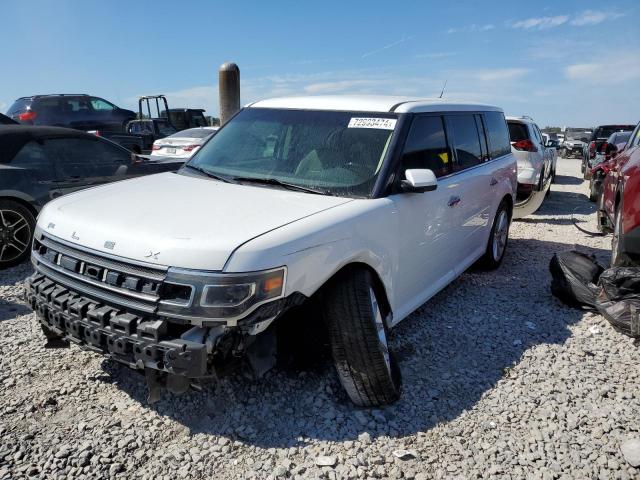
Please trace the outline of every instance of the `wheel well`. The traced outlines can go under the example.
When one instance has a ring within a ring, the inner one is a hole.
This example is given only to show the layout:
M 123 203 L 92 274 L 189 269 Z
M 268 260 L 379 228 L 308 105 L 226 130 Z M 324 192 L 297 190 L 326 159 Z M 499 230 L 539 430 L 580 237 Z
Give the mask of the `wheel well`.
M 0 196 L 0 200 L 6 200 L 15 202 L 25 207 L 26 208 L 33 214 L 34 218 L 37 218 L 38 212 L 33 205 L 26 201 L 20 198 L 16 197 L 4 196 Z
M 361 269 L 369 271 L 373 280 L 375 292 L 382 307 L 385 314 L 391 313 L 392 311 L 391 307 L 384 284 L 375 269 L 363 262 L 353 262 L 344 266 L 339 270 L 325 283 L 325 287 L 321 288 L 319 292 L 323 291 L 327 285 L 339 280 L 343 275 L 347 275 L 354 270 Z

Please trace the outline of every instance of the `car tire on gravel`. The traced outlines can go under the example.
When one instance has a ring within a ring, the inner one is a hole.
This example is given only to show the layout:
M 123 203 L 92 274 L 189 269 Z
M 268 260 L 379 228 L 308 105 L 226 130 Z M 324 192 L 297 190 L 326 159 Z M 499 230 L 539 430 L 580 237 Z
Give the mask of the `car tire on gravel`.
M 590 177 L 589 192 L 589 199 L 592 203 L 597 201 L 598 194 L 593 176 L 591 179 Z
M 617 267 L 628 266 L 632 263 L 624 252 L 623 242 L 624 243 L 622 228 L 622 204 L 619 204 L 616 210 L 612 238 L 612 246 L 611 267 Z
M 353 403 L 359 406 L 379 406 L 392 403 L 399 398 L 401 387 L 401 374 L 394 356 L 389 349 L 387 341 L 387 326 L 385 322 L 385 310 L 380 301 L 381 296 L 369 271 L 355 268 L 346 270 L 338 275 L 323 294 L 323 314 L 328 330 L 334 363 L 341 383 Z
M 0 269 L 10 267 L 18 264 L 28 257 L 35 227 L 36 219 L 29 209 L 19 203 L 12 200 L 0 200 Z
M 508 242 L 508 236 L 511 217 L 511 212 L 507 201 L 503 199 L 498 208 L 494 220 L 485 253 L 479 260 L 478 265 L 485 270 L 493 270 L 499 267 L 504 257 Z

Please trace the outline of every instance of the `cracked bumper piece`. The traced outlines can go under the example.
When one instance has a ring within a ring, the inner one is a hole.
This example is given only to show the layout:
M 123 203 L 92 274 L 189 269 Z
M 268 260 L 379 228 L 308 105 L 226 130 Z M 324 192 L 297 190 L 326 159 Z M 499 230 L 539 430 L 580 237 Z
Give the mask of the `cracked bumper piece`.
M 149 368 L 194 379 L 214 374 L 208 359 L 207 342 L 204 334 L 210 329 L 196 327 L 180 332 L 166 320 L 150 320 L 140 315 L 124 312 L 113 307 L 96 302 L 56 283 L 40 274 L 35 274 L 28 279 L 26 297 L 28 302 L 37 314 L 41 324 L 62 337 L 79 345 L 84 348 L 99 352 L 131 367 L 139 369 Z M 198 338 L 197 332 L 201 334 L 198 341 L 181 338 L 187 336 Z
M 245 348 L 253 343 L 246 337 L 253 338 L 265 331 L 274 320 L 292 307 L 303 303 L 307 297 L 297 292 L 289 296 L 263 305 L 244 318 L 238 321 L 236 326 L 229 326 L 222 322 L 208 326 L 196 325 L 152 313 L 128 309 L 98 297 L 90 296 L 52 279 L 41 273 L 34 273 L 26 282 L 26 300 L 35 312 L 46 333 L 74 343 L 82 348 L 103 354 L 132 368 L 146 371 L 153 370 L 172 378 L 178 376 L 190 379 L 215 377 L 217 367 L 225 367 L 227 362 L 248 353 Z

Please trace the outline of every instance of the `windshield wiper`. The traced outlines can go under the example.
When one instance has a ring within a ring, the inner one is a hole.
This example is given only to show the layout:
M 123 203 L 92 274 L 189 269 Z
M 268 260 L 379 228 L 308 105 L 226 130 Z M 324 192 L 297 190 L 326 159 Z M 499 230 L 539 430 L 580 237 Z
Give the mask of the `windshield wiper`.
M 333 194 L 327 191 L 299 185 L 282 181 L 274 178 L 239 177 L 233 177 L 233 181 L 240 182 L 253 183 L 257 184 L 278 186 L 290 190 L 323 195 L 327 195 L 332 196 Z
M 221 181 L 227 183 L 235 183 L 231 178 L 224 176 L 214 174 L 200 167 L 192 165 L 188 163 L 184 165 L 185 168 L 189 168 L 199 172 L 205 175 L 210 178 Z

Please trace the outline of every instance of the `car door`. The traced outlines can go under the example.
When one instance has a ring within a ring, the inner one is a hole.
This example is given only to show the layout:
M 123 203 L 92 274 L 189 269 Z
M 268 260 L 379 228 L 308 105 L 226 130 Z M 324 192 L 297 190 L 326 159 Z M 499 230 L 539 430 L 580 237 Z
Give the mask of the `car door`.
M 418 193 L 400 193 L 389 196 L 394 205 L 394 211 L 397 216 L 398 233 L 397 240 L 398 257 L 396 267 L 397 286 L 394 290 L 397 304 L 405 306 L 407 312 L 412 311 L 455 278 L 455 248 L 450 247 L 455 240 L 456 227 L 461 221 L 457 199 L 462 196 L 461 186 L 452 172 L 452 154 L 446 136 L 443 117 L 439 115 L 418 114 L 414 117 L 403 149 L 399 176 L 404 179 L 404 172 L 408 169 L 431 169 L 438 179 L 437 190 Z
M 54 138 L 46 140 L 46 147 L 55 159 L 57 195 L 62 195 L 85 188 L 117 180 L 126 179 L 129 175 L 130 155 L 124 150 L 98 138 L 82 137 L 75 138 Z
M 458 273 L 464 270 L 479 257 L 486 247 L 486 236 L 487 226 L 492 220 L 492 186 L 496 179 L 492 177 L 492 167 L 486 165 L 488 160 L 486 137 L 481 115 L 465 112 L 446 115 L 447 132 L 454 155 L 453 162 L 454 180 L 460 193 L 456 198 L 458 202 L 455 208 L 456 212 L 457 224 L 451 227 L 456 229 L 452 235 L 450 256 L 455 259 Z

